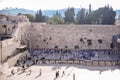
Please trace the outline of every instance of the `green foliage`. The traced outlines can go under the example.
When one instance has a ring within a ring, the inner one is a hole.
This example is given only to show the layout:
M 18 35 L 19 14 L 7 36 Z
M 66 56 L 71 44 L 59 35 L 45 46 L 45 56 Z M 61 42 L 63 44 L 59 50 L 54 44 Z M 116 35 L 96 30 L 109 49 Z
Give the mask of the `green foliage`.
M 85 13 L 85 9 L 82 8 L 80 11 L 78 11 L 77 15 L 76 20 L 78 24 L 84 24 L 85 22 L 85 15 L 86 17 Z
M 56 13 L 54 16 L 56 16 L 62 19 L 62 16 L 61 15 L 57 10 Z
M 106 7 L 100 8 L 97 10 L 91 13 L 92 15 L 92 22 L 100 24 L 114 24 L 115 20 L 116 13 L 114 13 L 116 12 L 112 10 L 114 9 L 104 6 Z
M 65 14 L 64 12 L 65 16 L 64 19 L 65 23 L 74 23 L 76 21 L 74 20 L 75 14 L 73 6 L 72 8 L 68 8 L 66 12 L 65 10 Z
M 34 22 L 35 22 L 35 16 L 34 16 L 30 14 L 23 14 L 26 15 L 29 19 L 29 21 Z
M 40 9 L 36 14 L 35 16 L 36 20 L 36 22 L 46 22 L 48 20 L 45 20 L 49 18 L 44 15 L 42 15 L 42 11 Z
M 57 11 L 55 15 L 51 18 L 49 19 L 48 23 L 51 24 L 63 24 L 64 22 L 60 13 Z
M 53 17 L 49 19 L 48 23 L 51 24 L 63 24 L 64 22 L 61 18 L 57 16 L 53 16 Z
M 115 20 L 116 12 L 115 14 L 115 10 L 114 12 L 112 8 L 108 6 L 109 7 L 104 6 L 106 7 L 100 8 L 99 9 L 94 11 L 90 13 L 89 14 L 85 12 L 85 9 L 81 9 L 78 13 L 76 19 L 77 23 L 80 24 L 111 24 L 109 25 L 114 24 Z

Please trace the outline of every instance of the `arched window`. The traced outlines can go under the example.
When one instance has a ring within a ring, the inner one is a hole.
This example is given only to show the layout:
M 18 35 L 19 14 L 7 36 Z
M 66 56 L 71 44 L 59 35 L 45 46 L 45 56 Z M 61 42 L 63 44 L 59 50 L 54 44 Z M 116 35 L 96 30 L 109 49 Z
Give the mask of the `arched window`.
M 5 31 L 4 34 L 7 34 L 7 25 L 3 25 L 2 28 L 4 28 Z

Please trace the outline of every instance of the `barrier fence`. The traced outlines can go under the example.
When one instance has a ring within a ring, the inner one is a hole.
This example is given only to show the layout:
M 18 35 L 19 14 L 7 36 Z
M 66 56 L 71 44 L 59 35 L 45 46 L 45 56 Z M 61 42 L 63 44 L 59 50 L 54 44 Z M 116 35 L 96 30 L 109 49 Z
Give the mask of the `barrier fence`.
M 119 66 L 120 65 L 120 61 L 115 60 L 117 61 L 109 60 L 39 60 L 39 63 L 42 64 L 78 64 L 88 66 Z

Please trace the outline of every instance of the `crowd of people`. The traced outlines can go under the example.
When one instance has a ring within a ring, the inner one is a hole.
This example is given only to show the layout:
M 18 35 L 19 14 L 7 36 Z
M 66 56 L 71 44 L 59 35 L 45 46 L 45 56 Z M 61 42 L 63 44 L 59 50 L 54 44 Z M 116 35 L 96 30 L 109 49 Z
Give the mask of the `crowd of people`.
M 29 67 L 35 64 L 40 64 L 41 60 L 43 64 L 44 60 L 62 60 L 60 61 L 65 60 L 119 60 L 120 58 L 120 51 L 118 50 L 71 50 L 63 49 L 65 50 L 61 49 L 41 49 L 37 50 L 39 49 L 35 49 L 33 50 L 32 50 L 28 53 L 30 54 L 23 57 L 18 60 L 17 61 L 16 66 L 21 67 L 22 69 L 21 71 L 24 73 Z M 58 78 L 59 76 L 59 71 L 56 71 L 55 76 L 55 78 Z M 29 69 L 26 75 L 30 75 L 32 71 L 33 70 Z M 42 75 L 42 71 L 40 68 L 40 72 L 38 76 L 37 77 L 41 76 Z M 11 71 L 12 76 L 13 75 L 15 74 L 13 68 Z M 66 74 L 65 73 L 64 70 L 62 76 Z
M 33 58 L 42 59 L 58 60 L 72 60 L 70 59 L 75 60 L 85 60 L 83 59 L 88 60 L 114 60 L 119 59 L 120 55 L 120 51 L 118 50 L 69 50 L 65 49 L 67 50 L 59 49 L 41 49 L 37 50 L 32 50 L 30 53 L 30 54 Z M 115 55 L 115 59 L 114 57 Z
M 28 56 L 27 54 L 26 56 L 21 58 L 22 59 L 17 60 L 16 66 L 19 66 L 23 68 L 24 69 L 30 67 L 31 65 L 44 63 L 44 60 L 62 60 L 60 61 L 64 60 L 62 61 L 67 60 L 65 61 L 70 60 L 119 60 L 120 58 L 120 51 L 118 50 L 113 50 L 115 51 L 111 50 L 69 50 L 65 49 L 67 50 L 63 49 L 65 50 L 61 49 L 41 49 L 37 50 L 33 49 L 35 50 L 31 50 Z

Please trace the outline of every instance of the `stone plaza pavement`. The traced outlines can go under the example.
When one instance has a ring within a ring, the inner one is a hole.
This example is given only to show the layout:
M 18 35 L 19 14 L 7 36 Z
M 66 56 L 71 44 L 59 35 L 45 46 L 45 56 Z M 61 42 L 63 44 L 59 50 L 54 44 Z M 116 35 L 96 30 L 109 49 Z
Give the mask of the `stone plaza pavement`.
M 0 80 L 73 80 L 73 74 L 75 78 L 74 80 L 120 80 L 120 75 L 119 77 L 120 71 L 119 67 L 115 66 L 117 67 L 107 67 L 91 66 L 85 66 L 74 64 L 41 64 L 39 65 L 34 65 L 25 70 L 26 71 L 22 73 L 21 70 L 17 72 L 17 67 L 13 67 L 9 69 L 4 71 L 3 73 L 4 74 L 0 76 L 1 77 Z M 59 77 L 57 78 L 55 78 L 56 72 L 57 71 L 59 71 Z M 14 69 L 14 73 L 16 74 L 13 75 L 11 74 L 11 70 Z M 66 74 L 63 74 L 63 70 L 64 72 Z M 28 72 L 31 70 L 31 73 Z M 41 72 L 41 74 L 41 75 L 38 74 Z M 40 72 L 40 68 L 41 70 Z

